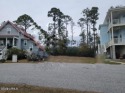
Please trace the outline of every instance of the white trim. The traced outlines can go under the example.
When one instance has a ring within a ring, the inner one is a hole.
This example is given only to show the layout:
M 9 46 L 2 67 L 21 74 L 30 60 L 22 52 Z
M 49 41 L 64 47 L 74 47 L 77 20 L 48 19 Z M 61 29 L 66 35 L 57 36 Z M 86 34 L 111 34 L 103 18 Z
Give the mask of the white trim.
M 15 40 L 13 36 L 13 47 L 15 45 L 14 42 L 14 41 Z

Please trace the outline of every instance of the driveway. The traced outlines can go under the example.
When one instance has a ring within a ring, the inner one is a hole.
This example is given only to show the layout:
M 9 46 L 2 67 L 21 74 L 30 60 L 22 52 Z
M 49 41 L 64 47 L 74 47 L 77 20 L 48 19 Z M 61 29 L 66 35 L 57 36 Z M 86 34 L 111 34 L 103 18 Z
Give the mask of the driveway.
M 0 64 L 0 82 L 7 83 L 21 83 L 25 84 L 42 86 L 53 87 L 65 88 L 82 90 L 85 91 L 94 91 L 106 93 L 125 93 L 125 65 L 118 65 L 100 64 L 89 64 L 71 63 L 59 63 L 45 62 L 43 63 L 8 63 Z

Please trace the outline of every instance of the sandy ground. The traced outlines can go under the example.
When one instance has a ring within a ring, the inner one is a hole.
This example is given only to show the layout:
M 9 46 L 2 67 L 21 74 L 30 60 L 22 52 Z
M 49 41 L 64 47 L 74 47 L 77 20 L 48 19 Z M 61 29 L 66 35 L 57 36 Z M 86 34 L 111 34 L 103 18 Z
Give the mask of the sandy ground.
M 118 65 L 100 64 L 89 64 L 71 63 L 59 63 L 45 62 L 43 63 L 8 63 L 0 64 L 0 82 L 5 83 L 9 83 L 26 84 L 42 86 L 53 87 L 63 88 L 76 89 L 86 91 L 94 91 L 106 93 L 125 93 L 125 65 Z

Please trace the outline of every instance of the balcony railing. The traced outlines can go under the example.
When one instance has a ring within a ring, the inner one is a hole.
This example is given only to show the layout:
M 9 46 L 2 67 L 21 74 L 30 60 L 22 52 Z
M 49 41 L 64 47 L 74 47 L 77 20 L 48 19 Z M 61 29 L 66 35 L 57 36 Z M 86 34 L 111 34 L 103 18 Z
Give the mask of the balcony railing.
M 114 44 L 124 43 L 122 41 L 122 38 L 114 38 Z
M 115 38 L 111 40 L 107 43 L 106 42 L 106 47 L 108 47 L 112 45 L 123 45 L 124 44 L 125 46 L 125 42 L 122 41 L 122 38 Z
M 108 47 L 112 45 L 113 44 L 113 40 L 110 40 L 107 44 L 106 42 L 106 47 Z
M 118 26 L 123 25 L 125 25 L 125 21 L 118 19 L 113 19 L 113 24 L 109 23 L 108 30 L 113 26 L 117 26 L 118 24 Z
M 113 24 L 120 24 L 120 20 L 118 19 L 113 19 Z

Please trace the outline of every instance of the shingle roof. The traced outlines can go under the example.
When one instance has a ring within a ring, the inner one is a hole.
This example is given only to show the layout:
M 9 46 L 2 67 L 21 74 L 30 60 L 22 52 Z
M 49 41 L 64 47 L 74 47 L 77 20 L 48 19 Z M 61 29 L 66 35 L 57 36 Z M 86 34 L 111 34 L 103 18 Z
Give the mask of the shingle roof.
M 42 50 L 45 50 L 43 46 L 41 46 L 41 44 L 37 41 L 36 41 L 34 37 L 26 32 L 25 31 L 24 29 L 19 27 L 15 24 L 12 23 L 13 22 L 8 21 L 6 22 L 1 26 L 0 25 L 0 30 L 9 23 L 10 24 L 12 25 L 10 26 L 12 26 L 19 32 L 27 38 L 28 38 L 34 42 L 37 46 L 39 48 Z

